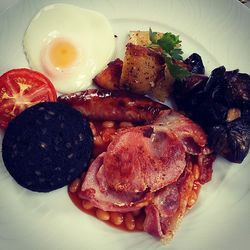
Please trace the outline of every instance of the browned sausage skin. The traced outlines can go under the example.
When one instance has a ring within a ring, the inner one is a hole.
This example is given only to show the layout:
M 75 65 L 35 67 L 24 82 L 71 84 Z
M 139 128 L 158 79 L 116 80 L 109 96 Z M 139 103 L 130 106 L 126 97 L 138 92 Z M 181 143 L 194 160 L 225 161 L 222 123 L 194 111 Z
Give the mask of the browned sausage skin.
M 125 121 L 137 123 L 143 123 L 152 121 L 159 113 L 160 111 L 165 109 L 169 109 L 168 107 L 162 104 L 155 102 L 148 98 L 129 93 L 129 94 L 125 91 L 113 90 L 115 91 L 92 89 L 87 90 L 78 92 L 72 94 L 68 94 L 62 95 L 58 97 L 58 101 L 66 103 L 78 110 L 88 118 L 91 120 L 98 120 L 102 121 L 106 120 L 115 121 Z

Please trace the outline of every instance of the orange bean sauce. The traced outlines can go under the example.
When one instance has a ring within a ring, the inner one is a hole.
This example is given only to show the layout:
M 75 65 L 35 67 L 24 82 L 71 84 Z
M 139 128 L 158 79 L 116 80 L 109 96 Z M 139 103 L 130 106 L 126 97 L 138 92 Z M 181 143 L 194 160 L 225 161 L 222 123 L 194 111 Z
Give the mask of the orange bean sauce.
M 132 212 L 124 213 L 110 212 L 102 211 L 102 210 L 92 206 L 88 204 L 89 202 L 80 198 L 79 197 L 77 192 L 73 193 L 68 189 L 68 192 L 69 196 L 74 204 L 82 211 L 87 214 L 93 216 L 107 224 L 111 226 L 121 230 L 132 231 L 143 231 L 143 223 L 145 218 L 145 214 L 143 210 L 140 210 L 140 211 L 136 213 Z M 87 207 L 86 205 L 87 202 Z

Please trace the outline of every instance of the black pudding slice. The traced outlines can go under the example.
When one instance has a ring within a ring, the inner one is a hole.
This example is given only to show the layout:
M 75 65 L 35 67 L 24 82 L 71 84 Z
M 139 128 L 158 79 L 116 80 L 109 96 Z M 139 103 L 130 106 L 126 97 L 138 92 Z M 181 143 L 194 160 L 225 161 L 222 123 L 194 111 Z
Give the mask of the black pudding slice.
M 62 187 L 68 184 L 87 169 L 90 159 L 92 151 L 93 137 L 87 120 L 83 117 L 81 113 L 65 104 L 61 103 L 44 102 L 33 106 L 27 109 L 10 122 L 3 139 L 2 153 L 5 166 L 13 178 L 22 186 L 30 190 L 40 192 L 48 192 Z

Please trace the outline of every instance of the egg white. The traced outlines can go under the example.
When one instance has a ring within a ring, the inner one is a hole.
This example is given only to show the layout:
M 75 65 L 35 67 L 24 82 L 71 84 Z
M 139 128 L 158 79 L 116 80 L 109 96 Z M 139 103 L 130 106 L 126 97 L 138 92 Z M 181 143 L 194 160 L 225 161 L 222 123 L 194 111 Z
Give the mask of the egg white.
M 54 4 L 45 7 L 39 11 L 30 23 L 24 35 L 23 44 L 25 54 L 29 63 L 30 67 L 46 75 L 52 82 L 58 92 L 65 93 L 70 93 L 85 89 L 92 83 L 92 80 L 97 73 L 101 71 L 112 58 L 115 48 L 115 40 L 111 25 L 106 17 L 99 13 L 91 10 L 83 9 L 79 7 L 67 4 Z M 74 64 L 67 68 L 61 69 L 56 68 L 50 61 L 48 54 L 49 48 L 54 39 L 63 39 L 71 42 L 77 50 L 77 59 Z

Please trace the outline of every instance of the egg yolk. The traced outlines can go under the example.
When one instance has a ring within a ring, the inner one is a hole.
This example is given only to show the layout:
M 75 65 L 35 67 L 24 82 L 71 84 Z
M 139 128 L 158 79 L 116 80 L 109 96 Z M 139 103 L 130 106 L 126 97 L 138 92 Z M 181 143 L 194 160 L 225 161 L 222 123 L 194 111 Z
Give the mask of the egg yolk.
M 73 44 L 68 41 L 64 40 L 58 40 L 54 41 L 50 48 L 50 50 L 49 54 L 51 63 L 56 67 L 61 68 L 66 68 L 70 66 L 76 61 L 77 55 L 77 50 Z

